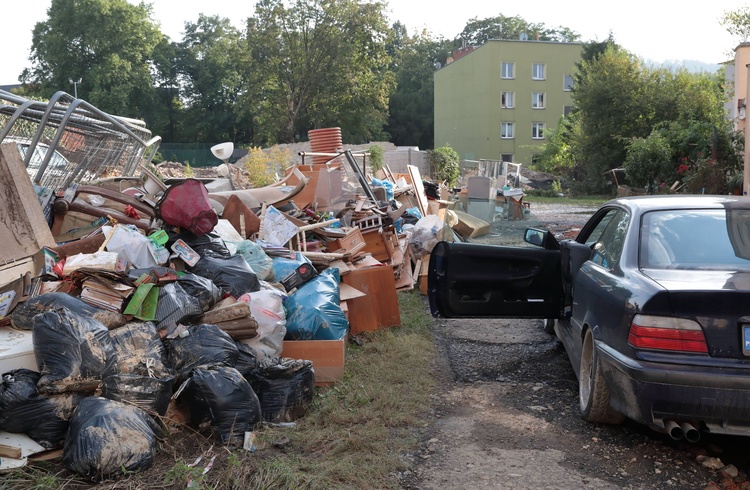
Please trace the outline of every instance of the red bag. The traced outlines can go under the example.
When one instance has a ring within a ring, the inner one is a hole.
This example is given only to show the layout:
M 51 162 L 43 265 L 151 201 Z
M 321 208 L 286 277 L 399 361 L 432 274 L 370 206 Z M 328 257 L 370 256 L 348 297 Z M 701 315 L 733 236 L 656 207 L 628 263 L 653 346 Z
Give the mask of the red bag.
M 201 182 L 195 179 L 189 179 L 181 183 L 173 185 L 168 188 L 156 205 L 156 216 L 162 219 L 167 224 L 186 229 L 196 235 L 200 236 L 212 231 L 218 222 L 218 217 L 216 213 L 211 207 L 207 190 Z

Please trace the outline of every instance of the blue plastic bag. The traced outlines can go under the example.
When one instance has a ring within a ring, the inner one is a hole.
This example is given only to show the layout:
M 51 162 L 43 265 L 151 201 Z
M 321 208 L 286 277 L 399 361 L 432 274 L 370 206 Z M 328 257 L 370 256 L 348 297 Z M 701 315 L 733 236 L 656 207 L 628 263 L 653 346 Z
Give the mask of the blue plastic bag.
M 304 256 L 302 254 L 296 253 L 296 259 L 290 259 L 282 257 L 275 257 L 272 259 L 273 263 L 273 272 L 276 280 L 279 281 L 293 272 L 301 265 L 306 263 L 308 264 L 312 263 Z
M 293 294 L 287 297 L 284 304 L 287 310 L 287 326 L 286 340 L 336 340 L 343 339 L 349 330 L 349 323 L 343 311 L 340 307 L 339 280 L 339 270 L 335 268 L 329 268 L 301 287 Z

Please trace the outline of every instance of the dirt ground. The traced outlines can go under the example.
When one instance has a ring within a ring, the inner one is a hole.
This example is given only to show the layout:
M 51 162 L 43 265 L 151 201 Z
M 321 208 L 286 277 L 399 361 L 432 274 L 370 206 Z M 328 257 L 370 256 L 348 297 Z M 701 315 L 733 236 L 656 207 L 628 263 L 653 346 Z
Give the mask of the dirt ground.
M 643 426 L 630 422 L 615 426 L 588 423 L 579 416 L 577 381 L 561 342 L 543 331 L 542 320 L 468 320 L 436 319 L 432 326 L 440 354 L 438 367 L 440 386 L 434 398 L 430 423 L 424 434 L 421 450 L 412 456 L 416 469 L 401 476 L 404 489 L 474 489 L 478 488 L 553 489 L 688 489 L 721 488 L 707 485 L 724 480 L 723 488 L 738 488 L 747 475 L 746 438 L 707 436 L 695 445 L 674 441 Z M 486 242 L 512 243 L 527 225 L 552 228 L 560 235 L 572 232 L 584 224 L 594 209 L 573 209 L 552 205 L 532 206 L 532 213 L 526 222 L 496 223 L 493 236 L 485 238 Z

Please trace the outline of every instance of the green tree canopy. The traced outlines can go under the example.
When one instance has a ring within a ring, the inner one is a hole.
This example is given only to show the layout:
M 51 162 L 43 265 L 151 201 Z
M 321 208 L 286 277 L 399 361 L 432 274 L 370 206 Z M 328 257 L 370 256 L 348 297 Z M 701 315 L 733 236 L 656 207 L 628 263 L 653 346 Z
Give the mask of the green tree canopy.
M 151 7 L 144 3 L 134 5 L 125 0 L 52 0 L 46 21 L 37 23 L 33 30 L 31 54 L 32 67 L 24 71 L 21 78 L 24 83 L 33 84 L 40 96 L 49 97 L 58 90 L 72 91 L 70 80 L 83 79 L 78 88 L 79 95 L 105 111 L 121 115 L 139 117 L 143 109 L 150 105 L 153 91 L 150 73 L 150 63 L 154 49 L 163 36 L 151 17 Z
M 322 127 L 337 126 L 342 128 L 342 137 L 353 144 L 384 137 L 382 129 L 387 119 L 387 103 L 394 86 L 393 75 L 389 70 L 390 59 L 385 50 L 385 41 L 389 32 L 384 13 L 385 4 L 378 2 L 363 2 L 355 0 L 327 0 L 297 1 L 288 6 L 283 0 L 261 0 L 256 6 L 255 16 L 248 19 L 247 44 L 254 73 L 253 96 L 246 99 L 247 111 L 258 114 L 255 123 L 260 143 L 290 142 L 306 136 L 307 130 Z
M 531 40 L 563 42 L 580 42 L 580 35 L 568 28 L 562 27 L 550 28 L 541 23 L 530 23 L 518 16 L 508 17 L 499 15 L 483 19 L 473 18 L 469 20 L 459 36 L 461 40 L 471 45 L 480 45 L 492 39 L 518 39 L 523 33 Z

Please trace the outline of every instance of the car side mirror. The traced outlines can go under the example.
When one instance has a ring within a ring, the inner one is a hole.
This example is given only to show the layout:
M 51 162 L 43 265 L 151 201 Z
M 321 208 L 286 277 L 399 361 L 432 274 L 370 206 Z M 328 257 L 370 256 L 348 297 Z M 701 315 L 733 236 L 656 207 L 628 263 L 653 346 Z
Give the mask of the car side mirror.
M 536 246 L 540 246 L 546 249 L 555 250 L 560 250 L 560 245 L 556 238 L 548 231 L 531 228 L 525 229 L 524 240 L 525 242 Z

